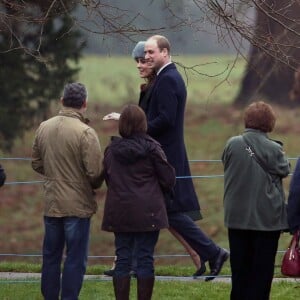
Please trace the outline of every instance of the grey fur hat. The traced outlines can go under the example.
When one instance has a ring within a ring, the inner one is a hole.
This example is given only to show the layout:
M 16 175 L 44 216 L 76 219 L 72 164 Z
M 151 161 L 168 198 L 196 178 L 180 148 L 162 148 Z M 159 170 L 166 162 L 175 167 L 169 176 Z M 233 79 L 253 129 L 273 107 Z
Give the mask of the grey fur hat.
M 87 92 L 86 87 L 81 83 L 76 83 L 78 82 L 74 83 L 70 83 L 65 86 L 64 91 L 63 98 L 63 102 L 64 106 L 76 108 L 81 108 L 85 100 L 87 100 Z
M 141 58 L 145 58 L 145 54 L 144 51 L 145 43 L 147 42 L 143 41 L 139 41 L 134 48 L 132 52 L 132 55 L 133 59 Z

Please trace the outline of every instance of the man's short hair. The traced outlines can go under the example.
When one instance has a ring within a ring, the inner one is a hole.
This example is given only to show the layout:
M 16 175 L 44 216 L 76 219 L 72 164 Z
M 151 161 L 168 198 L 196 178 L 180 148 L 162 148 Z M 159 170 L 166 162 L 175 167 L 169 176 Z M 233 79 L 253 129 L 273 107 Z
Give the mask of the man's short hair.
M 87 98 L 87 91 L 85 87 L 82 83 L 70 83 L 65 86 L 63 96 L 63 105 L 67 107 L 70 107 L 80 109 L 83 105 L 85 101 Z
M 171 46 L 169 41 L 165 36 L 159 35 L 155 35 L 151 36 L 148 40 L 155 40 L 157 43 L 157 45 L 161 52 L 165 47 L 167 50 L 169 54 L 170 52 Z

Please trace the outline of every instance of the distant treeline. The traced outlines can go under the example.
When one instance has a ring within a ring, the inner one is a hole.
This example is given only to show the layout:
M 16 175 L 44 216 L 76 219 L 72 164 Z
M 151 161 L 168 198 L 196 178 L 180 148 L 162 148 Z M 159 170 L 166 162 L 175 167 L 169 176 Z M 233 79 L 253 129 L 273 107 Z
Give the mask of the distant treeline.
M 159 0 L 154 1 L 146 0 L 112 0 L 108 3 L 113 7 L 117 7 L 126 11 L 133 16 L 139 15 L 133 20 L 138 28 L 150 29 L 167 28 L 171 28 L 161 30 L 153 31 L 153 34 L 158 33 L 167 36 L 172 45 L 172 52 L 175 54 L 196 54 L 231 53 L 235 52 L 234 48 L 229 44 L 218 41 L 216 34 L 216 30 L 212 25 L 207 22 L 203 23 L 204 30 L 193 30 L 185 26 L 181 27 L 178 25 L 179 20 L 172 16 L 169 11 L 165 6 L 165 0 Z M 94 54 L 117 54 L 122 55 L 130 53 L 133 47 L 135 42 L 146 39 L 151 34 L 149 33 L 143 35 L 137 34 L 133 37 L 133 41 L 126 38 L 121 35 L 105 35 L 92 32 L 97 30 L 96 24 L 93 31 L 83 31 L 87 41 L 87 46 L 84 52 Z M 178 12 L 178 16 L 183 16 L 182 10 L 186 10 L 190 2 L 181 0 L 174 0 L 171 7 Z M 88 17 L 81 8 L 77 14 L 82 20 Z M 199 20 L 201 17 L 201 12 L 198 8 L 194 13 L 199 13 Z

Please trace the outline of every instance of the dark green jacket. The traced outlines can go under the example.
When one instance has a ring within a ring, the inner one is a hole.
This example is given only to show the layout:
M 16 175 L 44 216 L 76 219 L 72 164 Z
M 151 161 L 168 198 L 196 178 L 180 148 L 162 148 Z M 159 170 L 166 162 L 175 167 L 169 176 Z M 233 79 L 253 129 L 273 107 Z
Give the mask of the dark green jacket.
M 252 129 L 246 129 L 243 134 L 244 137 L 247 141 L 247 145 L 241 135 L 230 138 L 225 147 L 222 157 L 224 168 L 224 202 L 225 224 L 228 228 L 239 229 L 269 231 L 282 230 L 288 228 L 285 198 L 281 179 L 289 175 L 290 169 L 290 165 L 283 151 L 281 143 L 269 139 L 266 133 Z M 259 159 L 263 161 L 267 169 L 267 173 L 253 157 L 255 154 Z

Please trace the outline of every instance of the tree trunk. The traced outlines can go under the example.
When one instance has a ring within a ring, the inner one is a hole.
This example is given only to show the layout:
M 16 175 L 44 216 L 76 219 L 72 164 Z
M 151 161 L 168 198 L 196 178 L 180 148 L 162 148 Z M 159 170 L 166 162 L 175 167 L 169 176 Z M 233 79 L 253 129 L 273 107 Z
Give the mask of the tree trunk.
M 261 0 L 256 2 L 257 6 L 256 11 L 256 21 L 254 34 L 251 43 L 248 64 L 246 68 L 239 93 L 234 102 L 236 106 L 243 107 L 256 100 L 262 100 L 284 106 L 300 106 L 300 98 L 296 99 L 290 96 L 295 84 L 295 72 L 300 65 L 300 2 L 291 0 Z

